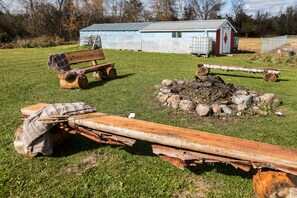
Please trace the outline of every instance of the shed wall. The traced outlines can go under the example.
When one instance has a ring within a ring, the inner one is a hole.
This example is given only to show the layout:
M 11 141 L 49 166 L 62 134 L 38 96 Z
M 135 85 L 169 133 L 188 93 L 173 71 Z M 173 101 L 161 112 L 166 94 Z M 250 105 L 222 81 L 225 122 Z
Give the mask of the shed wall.
M 216 32 L 214 31 L 208 32 L 206 35 L 205 31 L 199 31 L 195 32 L 182 32 L 182 37 L 180 38 L 172 38 L 172 32 L 142 32 L 142 51 L 151 52 L 157 52 L 174 53 L 178 53 L 187 54 L 191 53 L 191 48 L 190 48 L 192 41 L 192 37 L 197 36 L 207 36 L 212 37 L 215 42 L 216 38 Z
M 99 35 L 101 39 L 102 44 L 102 48 L 107 49 L 120 49 L 137 50 L 141 50 L 141 33 L 138 31 L 81 31 L 80 34 L 80 45 L 85 45 L 87 44 L 84 38 L 86 38 L 92 35 Z

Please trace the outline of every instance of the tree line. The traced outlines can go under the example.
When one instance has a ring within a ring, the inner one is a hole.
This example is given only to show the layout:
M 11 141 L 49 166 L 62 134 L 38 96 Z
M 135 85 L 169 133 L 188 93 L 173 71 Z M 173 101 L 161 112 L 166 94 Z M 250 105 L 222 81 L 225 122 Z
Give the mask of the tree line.
M 198 20 L 202 20 L 227 18 L 238 31 L 238 36 L 255 37 L 260 37 L 290 34 L 297 34 L 297 5 L 293 7 L 287 7 L 284 11 L 280 11 L 276 16 L 268 12 L 259 12 L 253 15 L 247 14 L 244 0 L 232 0 L 232 8 L 228 13 L 223 15 L 221 11 L 226 4 L 225 0 L 152 0 L 148 1 L 136 0 L 13 0 L 22 6 L 22 11 L 18 13 L 12 12 L 6 7 L 4 0 L 0 0 L 0 42 L 9 42 L 17 38 L 33 38 L 41 36 L 59 37 L 67 41 L 78 40 L 79 30 L 95 23 L 114 23 L 133 22 L 156 21 Z

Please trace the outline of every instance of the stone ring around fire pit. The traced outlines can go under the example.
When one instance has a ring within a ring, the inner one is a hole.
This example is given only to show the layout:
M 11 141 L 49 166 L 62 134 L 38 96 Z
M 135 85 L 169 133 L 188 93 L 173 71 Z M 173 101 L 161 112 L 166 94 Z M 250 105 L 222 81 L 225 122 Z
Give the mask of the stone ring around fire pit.
M 244 114 L 267 116 L 269 111 L 276 111 L 276 108 L 280 106 L 280 100 L 272 93 L 268 93 L 261 95 L 254 91 L 249 91 L 239 86 L 235 86 L 232 84 L 227 84 L 219 77 L 214 77 L 209 75 L 203 80 L 196 76 L 194 80 L 190 81 L 182 80 L 172 80 L 166 79 L 162 81 L 161 85 L 155 86 L 158 90 L 157 98 L 163 107 L 170 107 L 174 109 L 180 109 L 189 113 L 196 113 L 200 116 L 209 116 L 216 115 L 224 117 L 234 115 L 240 116 Z

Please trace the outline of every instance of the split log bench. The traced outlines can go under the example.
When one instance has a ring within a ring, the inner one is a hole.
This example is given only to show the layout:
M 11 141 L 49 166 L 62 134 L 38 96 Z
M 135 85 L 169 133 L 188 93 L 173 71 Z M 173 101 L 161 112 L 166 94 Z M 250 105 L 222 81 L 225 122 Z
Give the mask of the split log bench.
M 221 135 L 189 129 L 182 128 L 122 117 L 96 112 L 86 114 L 69 116 L 67 126 L 62 131 L 74 134 L 79 134 L 97 142 L 102 143 L 132 146 L 138 140 L 146 141 L 151 143 L 153 152 L 163 159 L 182 169 L 188 166 L 193 166 L 205 163 L 215 163 L 219 162 L 228 164 L 245 171 L 249 171 L 254 174 L 253 181 L 254 189 L 259 197 L 297 197 L 297 149 L 293 149 L 264 143 Z M 21 109 L 23 115 L 30 114 L 47 104 L 39 104 L 27 107 Z
M 267 82 L 269 82 L 267 81 L 273 82 L 277 81 L 279 74 L 280 76 L 280 72 L 279 70 L 271 69 L 250 68 L 246 67 L 225 66 L 221 65 L 203 64 L 198 64 L 198 68 L 196 72 L 197 75 L 207 75 L 210 73 L 210 69 L 216 69 L 228 71 L 240 71 L 254 73 L 263 73 L 263 80 Z
M 85 74 L 92 72 L 94 72 L 93 77 L 97 78 L 106 79 L 113 79 L 117 77 L 117 73 L 114 67 L 115 64 L 111 62 L 97 63 L 98 60 L 104 60 L 105 58 L 104 54 L 101 48 L 97 50 L 89 50 L 79 51 L 61 54 L 65 60 L 69 65 L 69 69 L 71 65 L 87 62 L 92 62 L 92 65 L 81 69 L 75 70 L 65 71 L 61 72 L 58 76 L 60 80 L 60 87 L 63 88 L 70 89 L 81 88 L 85 88 L 90 84 Z

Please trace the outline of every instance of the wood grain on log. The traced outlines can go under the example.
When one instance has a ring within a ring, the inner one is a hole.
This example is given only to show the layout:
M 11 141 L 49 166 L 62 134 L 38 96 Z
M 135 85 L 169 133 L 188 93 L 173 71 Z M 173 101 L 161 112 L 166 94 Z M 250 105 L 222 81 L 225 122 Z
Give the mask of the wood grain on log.
M 87 118 L 83 115 L 72 116 L 68 119 L 69 123 L 94 129 L 134 139 L 146 141 L 154 143 L 198 152 L 218 156 L 236 159 L 244 161 L 256 162 L 256 168 L 271 168 L 297 175 L 297 150 L 269 144 L 237 138 L 188 129 L 165 125 L 133 119 L 110 115 L 101 116 L 99 112 L 95 113 L 91 113 L 88 115 L 94 115 L 94 117 Z M 95 115 L 99 115 L 96 118 Z
M 258 171 L 253 177 L 253 186 L 255 191 L 258 195 L 259 198 L 293 198 L 297 197 L 297 177 L 289 174 L 288 173 L 273 171 Z
M 100 70 L 93 75 L 94 77 L 98 77 L 98 76 L 102 79 L 115 79 L 117 76 L 117 72 L 115 68 L 113 67 L 109 67 L 103 70 Z
M 106 62 L 108 63 L 103 63 L 91 66 L 84 68 L 80 69 L 84 71 L 84 73 L 88 73 L 97 71 L 104 70 L 107 68 L 112 67 L 112 68 L 114 67 L 114 63 Z
M 197 76 L 202 75 L 204 76 L 209 74 L 210 71 L 211 70 L 205 67 L 199 67 L 201 68 L 197 69 L 196 74 Z
M 82 88 L 80 89 L 86 88 L 89 84 L 88 80 L 86 76 L 82 77 L 78 76 L 74 76 L 73 78 L 67 79 L 60 79 L 60 87 L 65 89 L 69 89 Z
M 65 53 L 65 57 L 67 58 L 69 64 L 78 63 L 87 62 L 91 60 L 101 60 L 105 59 L 105 58 L 104 54 L 102 50 L 83 50 L 85 51 L 80 51 Z

